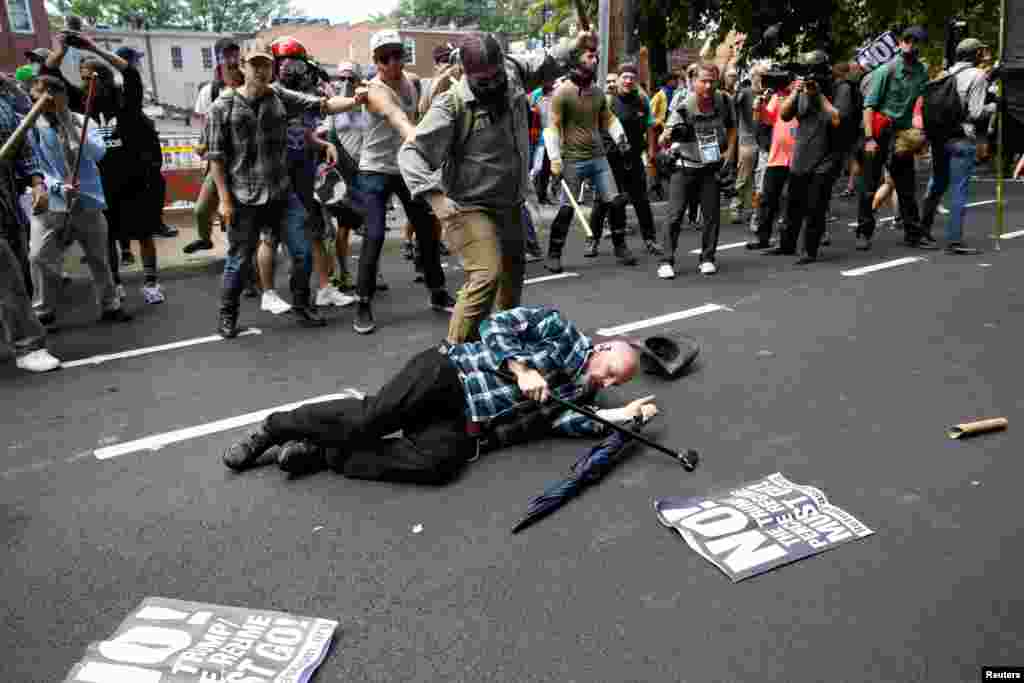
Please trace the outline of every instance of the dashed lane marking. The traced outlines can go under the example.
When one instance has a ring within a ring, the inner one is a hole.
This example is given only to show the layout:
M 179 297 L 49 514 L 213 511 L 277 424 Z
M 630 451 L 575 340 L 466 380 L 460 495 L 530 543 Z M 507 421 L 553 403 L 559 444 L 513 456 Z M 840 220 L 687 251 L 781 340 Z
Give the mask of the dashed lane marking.
M 1024 236 L 1024 230 L 1019 230 L 1011 232 L 1005 233 L 999 236 L 1002 239 L 1013 239 L 1017 237 Z
M 717 246 L 716 251 L 721 251 L 739 248 L 744 247 L 747 243 L 746 241 L 738 242 Z M 688 251 L 691 254 L 699 255 L 703 251 L 699 248 Z
M 849 270 L 841 271 L 842 275 L 848 277 L 854 277 L 901 266 L 926 260 L 920 257 L 906 257 Z
M 211 335 L 204 337 L 191 339 L 160 345 L 135 349 L 116 353 L 100 355 L 62 363 L 61 367 L 66 369 L 89 365 L 98 365 L 109 361 L 140 356 L 197 345 L 215 342 L 226 341 L 220 335 Z M 263 334 L 260 329 L 250 328 L 240 332 L 238 336 L 246 336 Z
M 598 329 L 596 333 L 602 336 L 614 336 L 627 333 L 639 329 L 660 325 L 679 320 L 695 317 L 722 310 L 732 310 L 727 307 L 711 303 L 701 306 L 631 323 L 623 324 L 615 327 Z
M 579 277 L 579 274 L 574 272 L 564 272 L 562 273 L 532 278 L 524 280 L 524 284 L 533 284 L 548 281 L 575 277 Z
M 986 200 L 978 201 L 966 204 L 964 208 L 970 208 L 997 203 L 998 200 L 993 199 L 991 200 Z M 876 221 L 876 224 L 891 222 L 896 219 L 894 215 L 889 217 L 883 218 Z M 856 221 L 847 223 L 848 227 L 856 227 L 859 223 Z
M 272 413 L 291 410 L 307 404 L 316 403 L 346 398 L 363 398 L 363 393 L 354 389 L 347 389 L 341 393 L 325 395 L 208 423 L 180 429 L 96 449 L 93 453 L 97 459 L 103 460 L 140 451 L 156 451 L 168 445 L 260 422 Z

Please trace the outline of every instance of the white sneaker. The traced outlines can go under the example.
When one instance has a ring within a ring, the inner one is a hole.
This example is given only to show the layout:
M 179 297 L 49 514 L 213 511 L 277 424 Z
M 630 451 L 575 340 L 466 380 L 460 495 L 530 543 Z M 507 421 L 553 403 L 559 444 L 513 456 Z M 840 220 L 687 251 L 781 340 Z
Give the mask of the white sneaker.
M 150 304 L 156 304 L 163 303 L 166 299 L 161 286 L 159 283 L 143 285 L 142 292 L 145 303 Z
M 40 349 L 16 358 L 16 366 L 20 369 L 32 372 L 40 373 L 52 371 L 60 367 L 61 361 L 52 355 L 45 349 Z
M 316 305 L 323 307 L 331 305 L 341 307 L 350 305 L 357 301 L 356 297 L 347 295 L 342 293 L 333 284 L 326 287 L 320 288 L 317 293 L 316 300 Z
M 115 293 L 118 299 L 123 301 L 126 297 L 126 290 L 123 284 L 117 284 L 115 288 Z
M 941 204 L 937 206 L 937 210 L 940 215 L 947 215 L 951 212 L 946 207 Z
M 663 263 L 658 267 L 657 274 L 659 278 L 664 279 L 673 279 L 675 276 L 675 272 L 673 267 L 671 264 Z
M 712 275 L 717 272 L 717 268 L 715 262 L 702 262 L 699 267 L 700 273 L 704 275 Z
M 278 295 L 276 291 L 271 289 L 264 292 L 262 296 L 261 305 L 261 310 L 267 311 L 275 315 L 279 315 L 291 310 L 292 306 L 286 302 Z

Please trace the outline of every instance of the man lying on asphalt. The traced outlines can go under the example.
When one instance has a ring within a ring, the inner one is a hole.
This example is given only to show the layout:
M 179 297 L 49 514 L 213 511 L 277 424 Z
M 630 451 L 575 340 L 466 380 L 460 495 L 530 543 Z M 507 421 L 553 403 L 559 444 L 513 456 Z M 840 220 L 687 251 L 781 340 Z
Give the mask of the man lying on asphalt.
M 227 449 L 222 459 L 229 468 L 240 471 L 276 462 L 285 473 L 306 474 L 329 467 L 351 478 L 434 484 L 447 483 L 482 452 L 552 434 L 603 437 L 609 428 L 547 399 L 551 395 L 580 404 L 592 401 L 600 388 L 624 384 L 633 378 L 639 366 L 639 353 L 626 341 L 616 340 L 595 344 L 556 310 L 540 306 L 523 306 L 496 313 L 480 325 L 481 341 L 452 345 L 445 343 L 419 353 L 375 395 L 306 405 L 291 411 L 271 413 L 254 433 Z M 598 412 L 607 419 L 627 423 L 637 417 L 647 420 L 658 412 L 651 396 L 631 402 L 621 409 Z M 497 370 L 516 375 L 515 385 L 487 371 Z M 401 429 L 402 437 L 383 439 Z

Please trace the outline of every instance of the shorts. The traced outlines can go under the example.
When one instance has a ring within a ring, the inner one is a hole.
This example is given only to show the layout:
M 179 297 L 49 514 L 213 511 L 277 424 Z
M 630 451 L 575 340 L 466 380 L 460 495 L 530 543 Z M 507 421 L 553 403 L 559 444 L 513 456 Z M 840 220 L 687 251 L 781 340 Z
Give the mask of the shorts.
M 324 209 L 338 221 L 339 227 L 358 228 L 362 226 L 365 222 L 365 217 L 359 212 L 343 203 Z
M 107 208 L 104 212 L 107 220 L 110 237 L 117 240 L 141 240 L 153 237 L 161 223 L 164 196 L 157 185 L 140 188 L 126 188 L 107 194 Z

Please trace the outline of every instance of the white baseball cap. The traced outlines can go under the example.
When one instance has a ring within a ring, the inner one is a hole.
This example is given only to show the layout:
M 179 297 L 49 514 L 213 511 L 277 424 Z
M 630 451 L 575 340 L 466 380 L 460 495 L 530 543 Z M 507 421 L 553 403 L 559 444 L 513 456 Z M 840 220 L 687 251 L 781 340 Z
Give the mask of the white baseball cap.
M 375 53 L 381 47 L 394 45 L 403 47 L 404 43 L 397 30 L 387 29 L 376 32 L 372 36 L 370 42 L 371 53 Z

